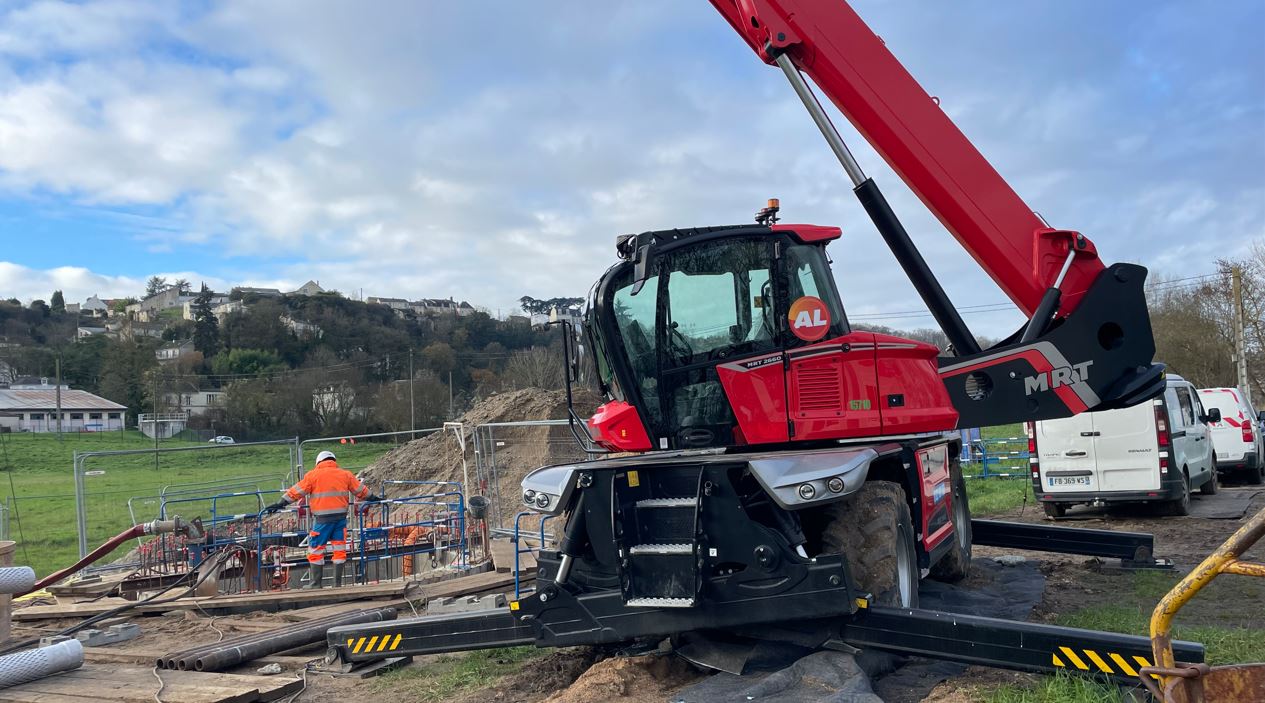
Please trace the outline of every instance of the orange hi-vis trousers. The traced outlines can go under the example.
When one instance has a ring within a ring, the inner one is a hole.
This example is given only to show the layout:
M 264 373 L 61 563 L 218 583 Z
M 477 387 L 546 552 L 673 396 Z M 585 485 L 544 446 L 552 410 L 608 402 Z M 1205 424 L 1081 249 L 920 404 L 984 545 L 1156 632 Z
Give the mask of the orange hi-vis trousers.
M 346 519 L 335 522 L 315 523 L 309 533 L 308 550 L 307 558 L 310 564 L 324 565 L 327 548 L 331 553 L 331 561 L 335 564 L 345 563 L 347 558 L 346 543 Z

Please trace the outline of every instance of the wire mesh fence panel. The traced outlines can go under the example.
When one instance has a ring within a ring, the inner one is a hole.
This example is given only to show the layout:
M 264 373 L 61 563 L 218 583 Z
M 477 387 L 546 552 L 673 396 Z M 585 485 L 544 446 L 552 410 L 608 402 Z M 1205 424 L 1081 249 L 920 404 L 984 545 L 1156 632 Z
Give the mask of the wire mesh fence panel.
M 75 453 L 79 548 L 81 554 L 134 524 L 134 520 L 143 521 L 159 516 L 170 517 L 175 512 L 161 508 L 184 496 L 203 495 L 210 501 L 191 501 L 181 504 L 182 516 L 190 519 L 201 516 L 213 508 L 224 514 L 237 511 L 246 512 L 250 499 L 244 497 L 217 499 L 228 502 L 218 506 L 211 497 L 224 493 L 266 490 L 274 496 L 292 481 L 296 450 L 295 441 L 265 443 L 198 445 L 166 449 Z M 108 562 L 126 555 L 117 553 L 104 559 Z
M 572 432 L 567 420 L 540 420 L 517 422 L 479 424 L 473 431 L 473 440 L 478 488 L 490 500 L 489 523 L 496 529 L 512 529 L 515 516 L 522 508 L 520 481 L 528 473 L 538 467 L 583 461 L 592 456 L 592 447 L 581 443 Z

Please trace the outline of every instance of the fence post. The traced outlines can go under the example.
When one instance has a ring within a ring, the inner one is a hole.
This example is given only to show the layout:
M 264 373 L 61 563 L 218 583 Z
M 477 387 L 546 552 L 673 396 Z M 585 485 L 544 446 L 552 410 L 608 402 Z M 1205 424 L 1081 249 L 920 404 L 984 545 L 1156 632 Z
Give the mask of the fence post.
M 74 451 L 73 470 L 74 474 L 79 553 L 80 559 L 88 555 L 87 537 L 86 512 L 82 467 L 84 458 L 79 451 Z

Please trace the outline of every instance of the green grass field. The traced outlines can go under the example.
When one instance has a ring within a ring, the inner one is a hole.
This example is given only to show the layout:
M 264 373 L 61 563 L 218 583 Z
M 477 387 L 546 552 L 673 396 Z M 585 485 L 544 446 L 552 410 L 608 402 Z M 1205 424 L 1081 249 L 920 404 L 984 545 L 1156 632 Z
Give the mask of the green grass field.
M 967 466 L 967 489 L 972 515 L 983 516 L 1004 512 L 1024 504 L 1034 504 L 1031 483 L 1026 477 L 1028 472 L 1027 459 L 1004 462 L 1000 465 L 992 465 L 990 470 L 996 472 L 1020 473 L 1025 478 L 971 478 L 972 474 L 979 474 L 979 469 Z M 980 435 L 985 439 L 994 439 L 1024 437 L 1024 429 L 1021 423 L 983 428 Z M 1027 450 L 1021 442 L 1010 445 L 1014 450 Z
M 91 457 L 85 464 L 84 488 L 89 550 L 131 525 L 133 512 L 138 522 L 156 518 L 160 492 L 179 500 L 181 491 L 207 494 L 230 491 L 280 490 L 292 474 L 292 445 L 240 446 L 170 440 L 159 443 L 162 448 L 190 447 L 196 450 L 160 454 L 156 464 L 153 452 L 141 455 Z M 54 434 L 0 434 L 0 468 L 6 475 L 0 479 L 0 500 L 9 499 L 9 537 L 19 541 L 18 563 L 29 563 L 42 575 L 73 562 L 79 555 L 72 456 L 76 452 L 154 449 L 153 441 L 136 432 L 66 434 L 61 442 Z M 344 467 L 358 471 L 395 445 L 391 443 L 340 444 L 336 442 L 309 445 L 304 449 L 306 463 L 310 465 L 319 449 L 334 449 Z M 169 504 L 168 512 L 207 518 L 213 505 L 206 501 Z M 257 498 L 216 501 L 215 509 L 220 513 L 253 511 Z

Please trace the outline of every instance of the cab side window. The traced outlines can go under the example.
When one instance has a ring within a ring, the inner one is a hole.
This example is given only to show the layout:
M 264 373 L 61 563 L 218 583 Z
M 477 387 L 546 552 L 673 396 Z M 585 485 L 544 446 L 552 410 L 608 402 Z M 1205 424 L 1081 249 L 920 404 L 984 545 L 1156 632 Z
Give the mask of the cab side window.
M 1195 414 L 1191 397 L 1187 388 L 1177 388 L 1177 394 L 1183 427 L 1189 427 L 1195 425 Z

